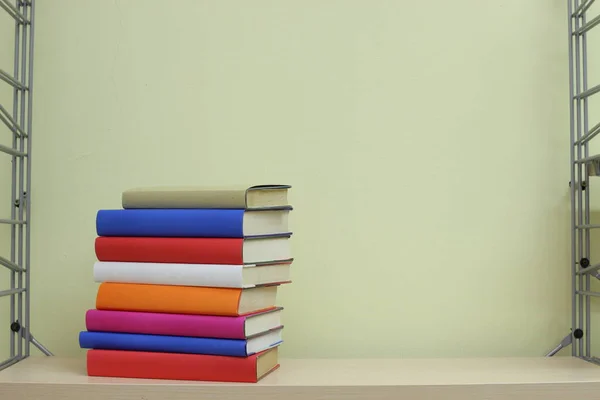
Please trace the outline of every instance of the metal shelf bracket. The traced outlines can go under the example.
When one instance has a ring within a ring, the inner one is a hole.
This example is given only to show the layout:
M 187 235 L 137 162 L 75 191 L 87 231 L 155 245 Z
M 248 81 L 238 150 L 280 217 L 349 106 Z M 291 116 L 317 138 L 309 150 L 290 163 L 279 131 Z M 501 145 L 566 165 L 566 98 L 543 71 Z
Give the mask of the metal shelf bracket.
M 7 368 L 30 356 L 31 345 L 39 349 L 44 355 L 52 356 L 51 352 L 38 341 L 31 333 L 30 308 L 30 275 L 31 271 L 30 252 L 31 145 L 32 129 L 33 63 L 35 0 L 0 0 L 0 14 L 4 10 L 14 21 L 14 70 L 9 73 L 0 68 L 0 80 L 13 88 L 12 113 L 0 104 L 0 135 L 5 129 L 5 125 L 12 134 L 12 145 L 0 145 L 0 152 L 11 158 L 12 180 L 10 193 L 5 193 L 10 196 L 10 217 L 0 220 L 0 225 L 7 225 L 10 230 L 10 254 L 0 256 L 0 271 L 10 273 L 10 287 L 0 291 L 0 297 L 8 298 L 10 302 L 10 314 L 9 357 L 5 360 L 0 360 L 0 370 Z

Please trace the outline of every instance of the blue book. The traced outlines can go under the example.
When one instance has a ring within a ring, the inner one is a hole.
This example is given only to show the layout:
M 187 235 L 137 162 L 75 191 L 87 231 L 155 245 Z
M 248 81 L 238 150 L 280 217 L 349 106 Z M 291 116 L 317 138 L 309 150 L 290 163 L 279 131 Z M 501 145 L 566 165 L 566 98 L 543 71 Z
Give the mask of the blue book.
M 98 236 L 149 237 L 191 237 L 236 238 L 289 235 L 288 226 L 288 215 L 292 208 L 287 206 L 276 209 L 261 210 L 225 209 L 128 209 L 98 210 L 96 220 L 96 228 Z
M 245 357 L 276 346 L 282 343 L 281 334 L 282 328 L 244 340 L 172 336 L 141 334 L 81 331 L 79 337 L 80 347 L 86 349 L 99 349 L 178 353 L 213 355 Z

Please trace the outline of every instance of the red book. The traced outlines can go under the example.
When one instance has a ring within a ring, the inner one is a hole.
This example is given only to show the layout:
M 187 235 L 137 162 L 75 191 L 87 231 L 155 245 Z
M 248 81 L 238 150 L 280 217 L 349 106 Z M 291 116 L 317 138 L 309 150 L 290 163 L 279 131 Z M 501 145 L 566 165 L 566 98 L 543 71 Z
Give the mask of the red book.
M 292 260 L 289 236 L 252 238 L 194 238 L 172 237 L 104 237 L 96 237 L 95 244 L 95 251 L 98 261 L 136 262 L 163 263 L 200 264 L 226 264 L 233 265 L 270 263 Z
M 277 347 L 246 357 L 219 356 L 195 354 L 148 352 L 91 349 L 87 353 L 87 376 L 127 378 L 178 380 L 233 382 L 255 383 L 279 367 L 278 358 L 278 348 Z

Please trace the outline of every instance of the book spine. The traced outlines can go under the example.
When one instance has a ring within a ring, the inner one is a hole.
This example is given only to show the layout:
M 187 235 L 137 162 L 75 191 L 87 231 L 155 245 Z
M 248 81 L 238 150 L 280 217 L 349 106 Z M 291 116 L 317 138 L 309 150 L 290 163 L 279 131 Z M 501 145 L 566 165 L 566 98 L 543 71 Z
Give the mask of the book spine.
M 190 209 L 197 208 L 236 209 L 246 209 L 246 189 L 235 189 L 233 190 L 193 191 L 185 190 L 176 191 L 170 190 L 130 190 L 122 193 L 122 208 L 126 209 L 173 208 L 186 208 Z
M 132 333 L 176 336 L 207 337 L 229 339 L 245 339 L 245 323 L 246 317 L 226 317 L 203 315 L 189 315 L 142 312 L 112 311 L 91 309 L 87 311 L 85 321 L 87 331 Z
M 137 284 L 129 283 L 103 282 L 99 286 L 96 298 L 96 308 L 102 310 L 149 312 L 183 314 L 229 316 L 238 316 L 238 306 L 242 289 L 181 286 Z
M 149 352 L 139 352 L 116 350 L 88 350 L 86 356 L 88 376 L 124 378 L 153 379 L 204 381 L 257 383 L 257 354 L 244 358 L 207 355 Z
M 88 349 L 97 349 L 143 351 L 197 354 L 217 355 L 237 357 L 247 357 L 247 340 L 241 340 L 214 338 L 190 337 L 156 335 L 125 333 L 103 332 L 95 332 L 81 331 L 79 337 L 79 343 L 81 348 Z
M 226 237 L 239 238 L 243 237 L 243 228 L 244 210 L 234 209 L 230 210 L 222 209 L 117 209 L 113 210 L 98 210 L 96 220 L 97 236 L 122 236 L 145 237 Z
M 96 262 L 93 269 L 94 281 L 99 282 L 114 282 L 148 284 L 168 285 L 203 286 L 210 287 L 243 288 L 243 266 L 237 265 L 193 264 L 151 263 L 119 262 Z
M 244 240 L 240 238 L 201 238 L 137 237 L 97 237 L 95 241 L 95 251 L 98 261 L 112 261 L 135 262 L 210 264 L 219 264 L 240 265 L 244 263 L 243 256 L 243 250 Z

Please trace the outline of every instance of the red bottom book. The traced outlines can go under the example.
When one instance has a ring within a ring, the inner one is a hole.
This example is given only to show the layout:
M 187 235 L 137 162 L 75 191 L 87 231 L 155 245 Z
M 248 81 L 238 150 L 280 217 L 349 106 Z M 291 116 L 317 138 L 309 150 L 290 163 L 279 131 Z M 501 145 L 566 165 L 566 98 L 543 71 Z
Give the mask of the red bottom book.
M 278 356 L 278 346 L 247 357 L 220 356 L 209 355 L 111 350 L 92 349 L 87 351 L 87 376 L 105 377 L 199 381 L 234 382 L 255 383 L 279 367 Z

